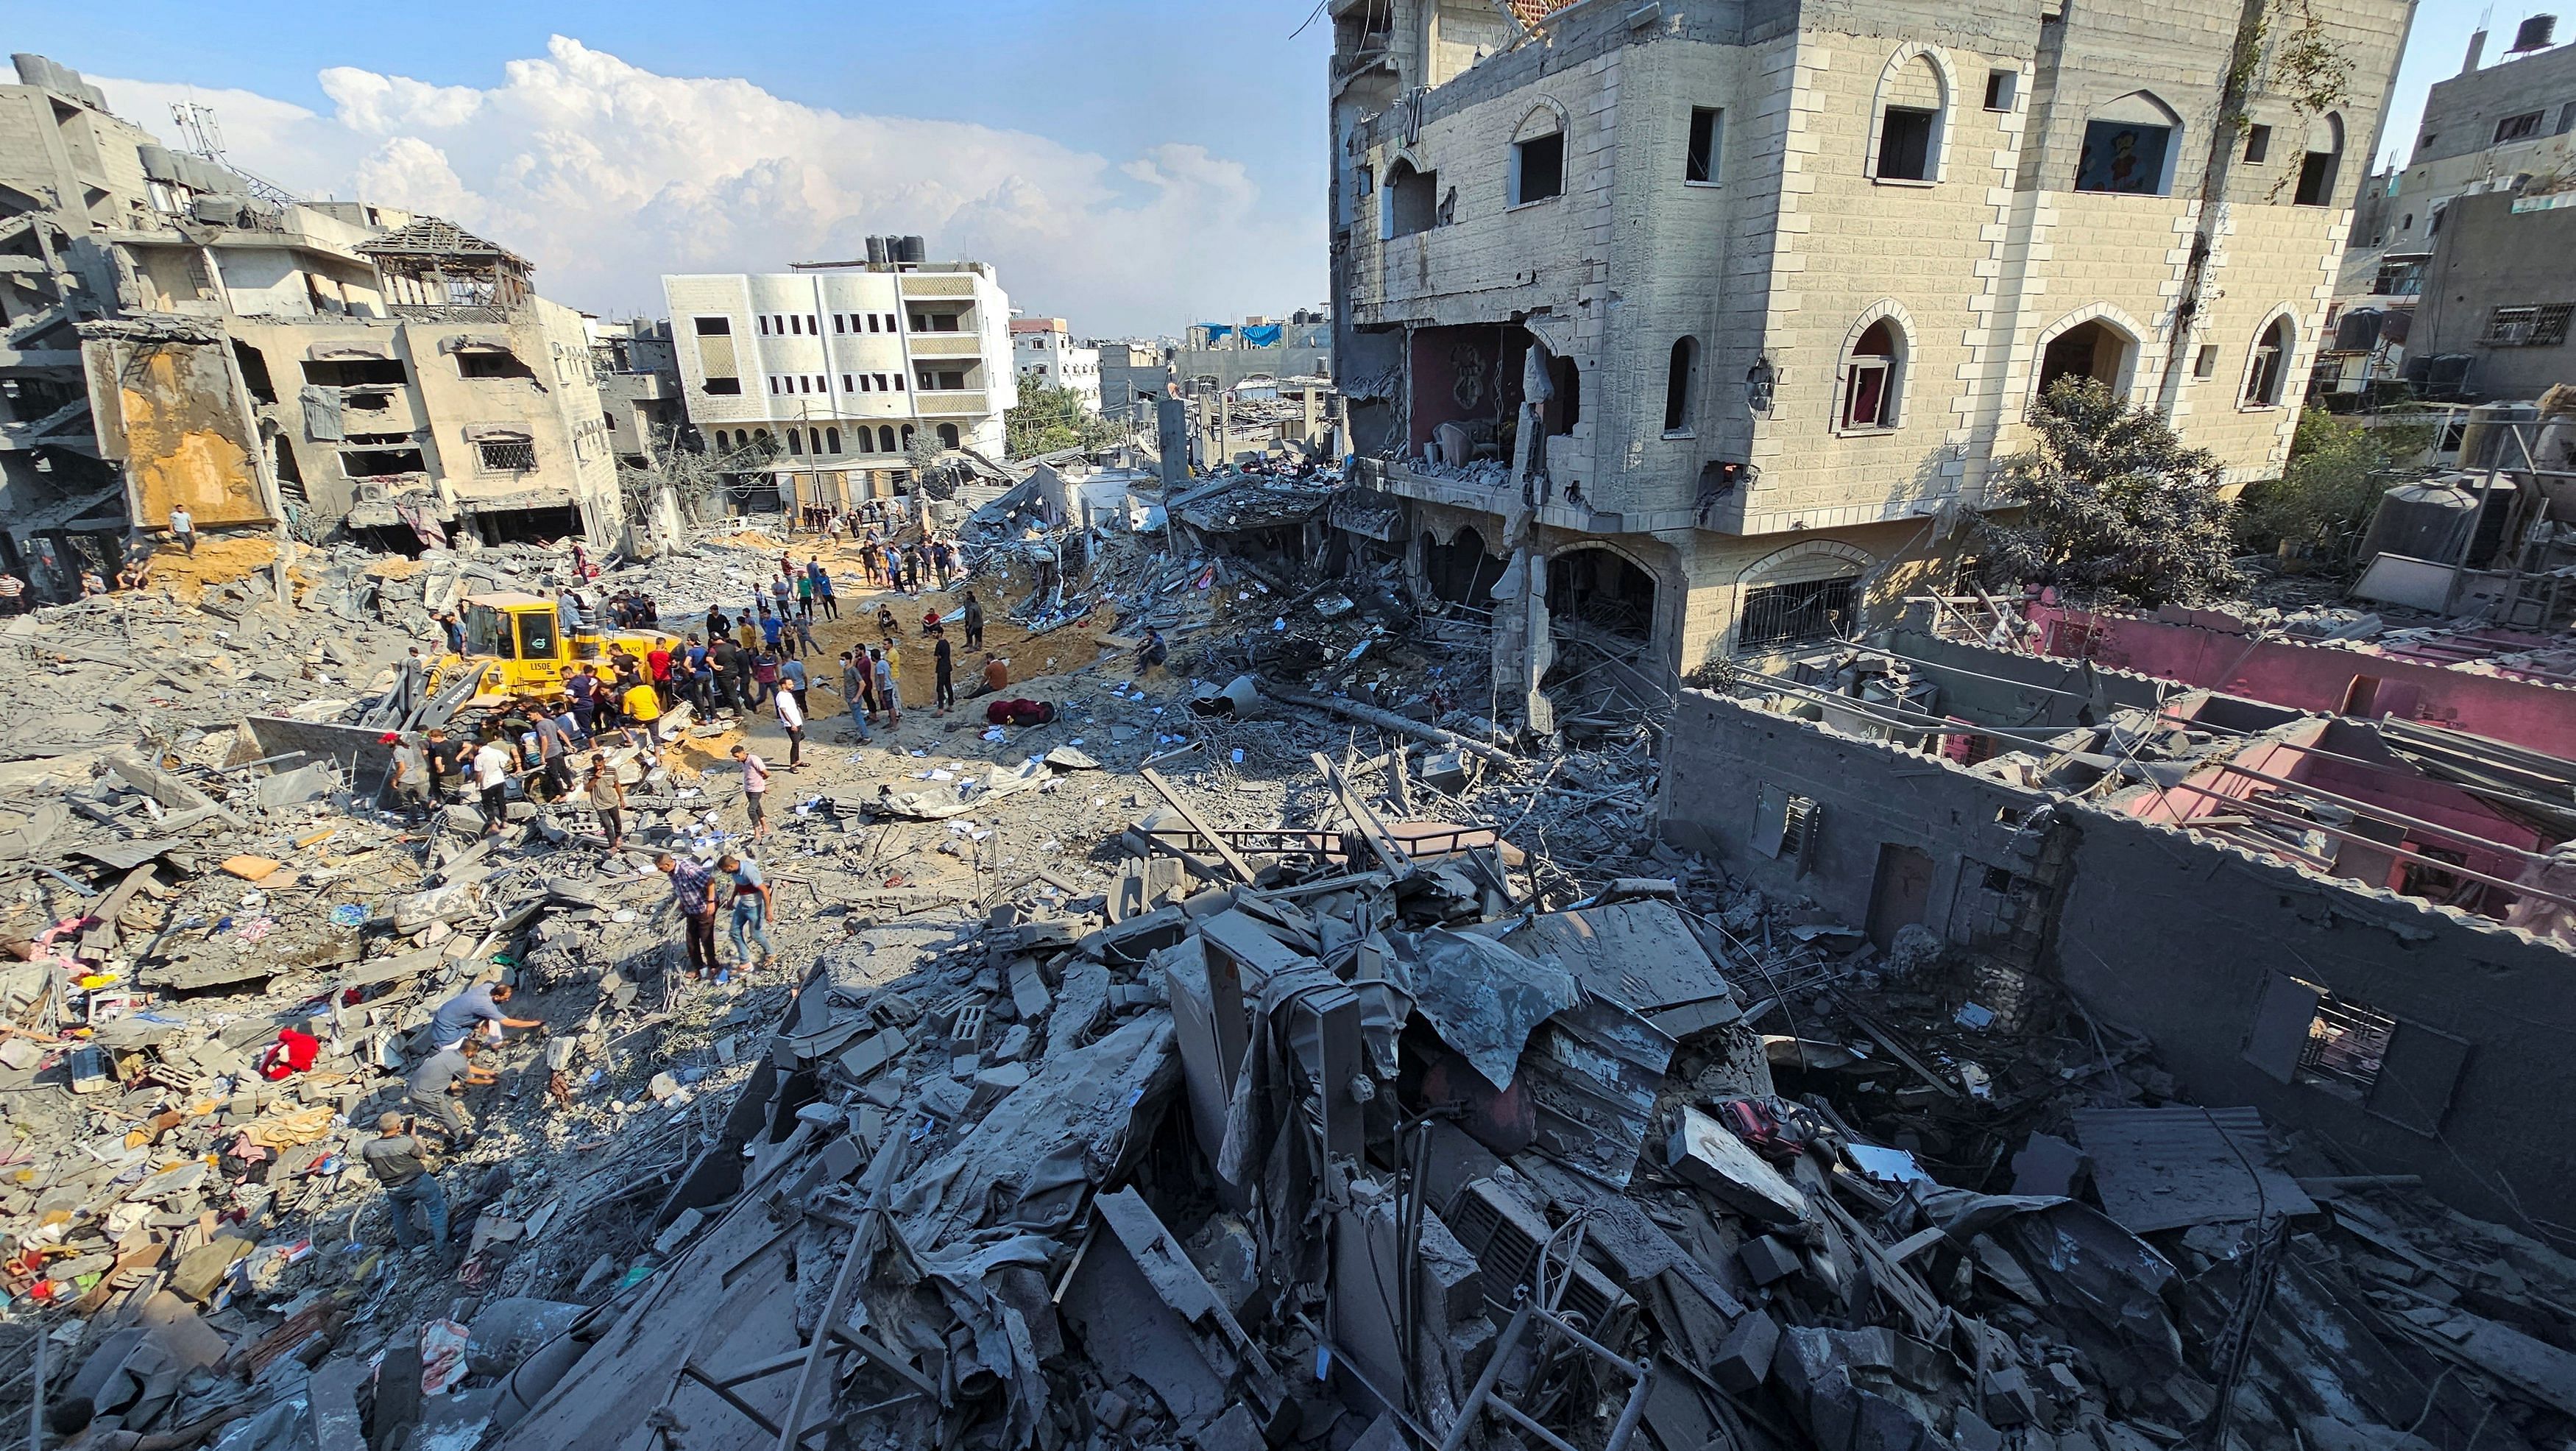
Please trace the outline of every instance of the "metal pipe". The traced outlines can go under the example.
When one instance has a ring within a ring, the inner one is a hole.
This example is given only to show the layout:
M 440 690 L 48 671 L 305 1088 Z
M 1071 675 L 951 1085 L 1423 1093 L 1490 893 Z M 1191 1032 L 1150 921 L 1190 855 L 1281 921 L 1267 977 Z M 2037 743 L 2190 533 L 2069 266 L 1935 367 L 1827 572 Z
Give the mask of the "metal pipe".
M 2181 789 L 2220 799 L 2326 835 L 2337 840 L 2352 842 L 2371 850 L 2510 891 L 2523 896 L 2533 897 L 2576 909 L 2576 899 L 2531 886 L 2498 878 L 2461 865 L 2429 858 L 2392 845 L 2331 827 L 2249 798 L 2236 797 L 2186 780 L 2168 789 Z M 2191 829 L 2187 817 L 2170 824 Z

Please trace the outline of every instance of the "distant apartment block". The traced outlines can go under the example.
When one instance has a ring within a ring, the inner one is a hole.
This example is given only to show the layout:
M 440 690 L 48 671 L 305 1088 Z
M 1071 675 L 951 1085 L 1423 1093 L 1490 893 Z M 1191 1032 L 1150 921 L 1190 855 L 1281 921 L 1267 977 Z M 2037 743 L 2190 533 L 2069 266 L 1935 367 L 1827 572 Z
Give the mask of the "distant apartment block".
M 862 498 L 884 494 L 908 482 L 915 448 L 972 448 L 998 459 L 1004 452 L 1004 413 L 1019 401 L 1007 297 L 987 263 L 888 260 L 811 266 L 785 273 L 672 275 L 663 279 L 687 416 L 719 451 L 768 445 L 780 474 L 818 474 L 826 497 Z
M 1019 318 L 1010 322 L 1015 371 L 1022 380 L 1037 386 L 1063 388 L 1080 395 L 1085 410 L 1096 415 L 1102 411 L 1101 349 L 1073 342 L 1065 318 Z
M 2567 263 L 2576 236 L 2576 106 L 2576 46 L 2555 44 L 2553 17 L 2539 14 L 2523 21 L 2503 62 L 2482 66 L 2489 35 L 2482 29 L 2473 36 L 2460 73 L 2432 85 L 2407 164 L 2371 177 L 2355 213 L 2352 240 L 2338 278 L 2331 329 L 2315 378 L 2329 394 L 2392 393 L 2439 399 L 2529 399 L 2556 382 L 2576 381 L 2576 353 L 2567 348 L 2567 317 L 2576 300 L 2576 268 Z

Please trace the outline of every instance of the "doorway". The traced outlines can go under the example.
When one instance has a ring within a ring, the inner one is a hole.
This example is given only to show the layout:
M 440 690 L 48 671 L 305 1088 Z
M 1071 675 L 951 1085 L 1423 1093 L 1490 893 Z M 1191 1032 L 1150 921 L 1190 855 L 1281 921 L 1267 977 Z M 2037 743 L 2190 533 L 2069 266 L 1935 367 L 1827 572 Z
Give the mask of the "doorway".
M 1923 924 L 1928 908 L 1935 871 L 1932 859 L 1920 849 L 1895 843 L 1883 843 L 1880 849 L 1867 924 L 1867 935 L 1883 954 L 1891 951 L 1895 935 L 1902 926 Z

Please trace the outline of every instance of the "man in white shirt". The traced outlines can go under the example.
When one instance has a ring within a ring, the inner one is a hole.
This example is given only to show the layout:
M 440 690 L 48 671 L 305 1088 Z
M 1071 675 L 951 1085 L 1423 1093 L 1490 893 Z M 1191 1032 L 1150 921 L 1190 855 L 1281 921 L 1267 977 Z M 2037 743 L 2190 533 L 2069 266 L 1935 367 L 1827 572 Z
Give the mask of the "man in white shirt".
M 197 545 L 197 537 L 191 514 L 184 505 L 175 505 L 169 515 L 169 532 L 191 557 Z
M 801 750 L 805 732 L 805 717 L 794 690 L 780 689 L 775 698 L 777 717 L 790 742 L 790 753 L 786 768 L 793 771 L 802 771 Z
M 731 748 L 731 757 L 742 766 L 745 801 L 755 840 L 766 836 L 765 798 L 769 783 L 770 770 L 766 762 L 743 745 L 737 744 Z
M 496 737 L 484 741 L 474 754 L 472 763 L 485 817 L 484 834 L 497 834 L 503 827 L 506 805 L 506 783 L 510 774 L 511 756 L 506 746 Z

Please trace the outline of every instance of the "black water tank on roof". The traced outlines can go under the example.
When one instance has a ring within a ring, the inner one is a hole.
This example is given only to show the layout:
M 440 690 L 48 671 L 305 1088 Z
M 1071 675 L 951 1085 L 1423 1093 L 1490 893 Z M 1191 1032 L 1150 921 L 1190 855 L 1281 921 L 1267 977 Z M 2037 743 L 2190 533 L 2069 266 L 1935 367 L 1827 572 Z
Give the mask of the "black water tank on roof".
M 2508 53 L 2517 54 L 2549 48 L 2553 43 L 2555 16 L 2548 14 L 2535 14 L 2523 20 L 2517 30 L 2515 40 Z

